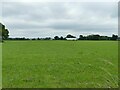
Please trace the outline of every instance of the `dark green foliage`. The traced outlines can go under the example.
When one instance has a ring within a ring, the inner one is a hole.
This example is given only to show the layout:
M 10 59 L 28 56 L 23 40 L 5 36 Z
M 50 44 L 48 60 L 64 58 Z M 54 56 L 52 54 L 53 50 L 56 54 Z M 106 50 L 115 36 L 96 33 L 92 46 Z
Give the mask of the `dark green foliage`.
M 87 38 L 87 40 L 100 40 L 100 35 L 88 35 Z
M 106 36 L 100 36 L 100 40 L 109 40 L 110 38 Z
M 3 40 L 8 39 L 9 35 L 9 33 L 8 29 L 5 28 L 5 25 L 4 25 L 0 23 L 0 36 L 2 39 L 0 40 Z
M 54 40 L 59 40 L 59 38 L 60 37 L 56 36 L 55 35 Z
M 118 39 L 118 35 L 114 35 L 113 33 L 112 37 L 105 36 L 101 36 L 97 34 L 95 35 L 94 34 L 86 36 L 80 35 L 78 40 L 117 40 Z
M 111 40 L 117 40 L 118 38 L 118 36 L 113 34 Z
M 61 35 L 60 40 L 64 40 L 64 39 Z
M 82 35 L 80 35 L 79 38 L 79 40 L 84 40 L 84 36 Z
M 59 36 L 55 36 L 53 40 L 65 40 L 67 39 L 62 36 L 60 38 Z

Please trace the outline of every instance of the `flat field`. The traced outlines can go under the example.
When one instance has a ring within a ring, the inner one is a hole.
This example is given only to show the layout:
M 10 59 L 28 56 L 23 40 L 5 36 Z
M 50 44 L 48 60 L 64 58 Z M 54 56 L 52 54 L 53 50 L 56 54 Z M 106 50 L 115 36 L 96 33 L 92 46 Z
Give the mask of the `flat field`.
M 2 45 L 2 52 L 3 64 L 2 68 L 3 72 L 3 80 L 2 87 L 5 88 L 111 88 L 118 87 L 118 42 L 116 41 L 5 41 Z

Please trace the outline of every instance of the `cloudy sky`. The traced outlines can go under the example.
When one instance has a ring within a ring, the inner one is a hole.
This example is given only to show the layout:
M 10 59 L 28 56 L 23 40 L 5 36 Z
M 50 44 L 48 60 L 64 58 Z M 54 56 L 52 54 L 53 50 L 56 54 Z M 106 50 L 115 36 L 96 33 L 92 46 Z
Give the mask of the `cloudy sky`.
M 118 3 L 116 2 L 3 2 L 2 5 L 2 23 L 4 23 L 9 30 L 10 32 L 10 37 L 30 37 L 28 38 L 37 37 L 54 37 L 55 35 L 62 36 L 66 36 L 67 34 L 71 34 L 77 36 L 77 37 L 81 34 L 86 35 L 91 34 L 95 34 L 106 35 L 110 36 L 113 34 L 118 34 Z

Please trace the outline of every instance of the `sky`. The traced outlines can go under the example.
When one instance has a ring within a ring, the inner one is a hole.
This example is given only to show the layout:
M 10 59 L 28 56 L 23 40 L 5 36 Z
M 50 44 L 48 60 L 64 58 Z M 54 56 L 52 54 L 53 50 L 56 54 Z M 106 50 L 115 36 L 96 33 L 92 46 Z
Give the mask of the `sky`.
M 113 34 L 118 34 L 118 3 L 116 2 L 54 2 L 36 2 L 31 0 L 31 2 L 25 1 L 27 2 L 14 2 L 16 1 L 10 2 L 2 2 L 2 15 L 0 15 L 1 18 L 2 16 L 2 23 L 6 25 L 6 27 L 10 32 L 10 37 L 26 37 L 31 38 L 36 37 L 34 38 L 41 37 L 53 37 L 57 35 L 60 36 L 64 36 L 64 38 L 67 34 L 71 34 L 78 37 L 78 36 L 82 34 L 82 35 L 97 34 L 110 36 Z

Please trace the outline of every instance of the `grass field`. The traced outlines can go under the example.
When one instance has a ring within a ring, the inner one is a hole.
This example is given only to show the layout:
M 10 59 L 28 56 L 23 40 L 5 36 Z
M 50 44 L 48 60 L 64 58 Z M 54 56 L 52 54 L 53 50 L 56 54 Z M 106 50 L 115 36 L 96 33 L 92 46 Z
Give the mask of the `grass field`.
M 3 43 L 3 67 L 2 65 L 3 73 L 3 83 L 2 83 L 4 88 L 23 88 L 34 88 L 65 88 L 103 88 L 118 87 L 118 42 L 116 41 L 5 41 L 5 43 Z
M 0 43 L 0 89 L 2 89 L 2 43 Z

